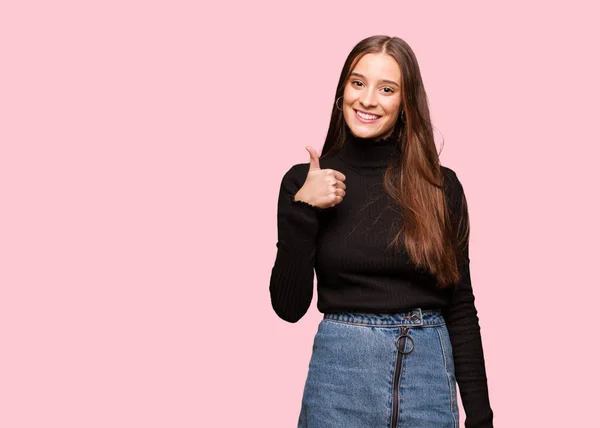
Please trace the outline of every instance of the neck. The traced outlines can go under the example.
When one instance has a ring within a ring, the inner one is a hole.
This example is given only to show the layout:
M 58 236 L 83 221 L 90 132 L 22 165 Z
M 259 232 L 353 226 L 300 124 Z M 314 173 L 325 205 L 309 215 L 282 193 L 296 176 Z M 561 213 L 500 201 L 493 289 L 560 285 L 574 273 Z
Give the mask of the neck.
M 388 137 L 380 139 L 356 137 L 347 127 L 346 131 L 347 139 L 339 154 L 342 161 L 356 169 L 364 171 L 372 171 L 387 167 L 399 154 L 399 145 L 398 141 L 399 133 L 397 129 Z

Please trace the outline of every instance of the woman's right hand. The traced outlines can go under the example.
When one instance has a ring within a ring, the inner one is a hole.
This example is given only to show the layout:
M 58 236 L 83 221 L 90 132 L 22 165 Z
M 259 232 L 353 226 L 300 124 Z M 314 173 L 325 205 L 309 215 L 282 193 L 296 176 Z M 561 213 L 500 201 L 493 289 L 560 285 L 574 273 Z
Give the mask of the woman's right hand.
M 346 185 L 344 183 L 346 176 L 342 173 L 333 169 L 321 169 L 319 163 L 319 154 L 310 146 L 305 146 L 310 155 L 310 167 L 305 182 L 295 195 L 294 199 L 298 201 L 303 201 L 311 205 L 321 208 L 329 208 L 341 203 L 345 194 Z

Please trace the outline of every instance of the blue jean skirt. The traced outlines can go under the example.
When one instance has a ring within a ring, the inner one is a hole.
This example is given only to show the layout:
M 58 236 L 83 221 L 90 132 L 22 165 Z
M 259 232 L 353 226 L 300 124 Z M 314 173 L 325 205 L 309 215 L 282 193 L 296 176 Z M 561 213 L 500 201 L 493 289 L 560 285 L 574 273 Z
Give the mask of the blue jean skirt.
M 437 309 L 416 309 L 395 313 L 362 313 L 356 312 L 326 313 L 318 326 L 306 379 L 297 428 L 459 428 L 459 418 L 456 383 L 451 342 L 442 312 Z

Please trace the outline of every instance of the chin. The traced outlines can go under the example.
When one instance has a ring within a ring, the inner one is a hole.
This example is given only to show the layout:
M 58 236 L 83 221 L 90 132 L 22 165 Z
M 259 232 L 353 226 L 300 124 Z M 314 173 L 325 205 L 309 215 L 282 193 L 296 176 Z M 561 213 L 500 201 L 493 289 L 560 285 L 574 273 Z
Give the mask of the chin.
M 354 129 L 350 128 L 353 134 L 358 137 L 363 138 L 376 138 L 384 135 L 386 133 L 384 132 L 371 132 L 358 129 Z

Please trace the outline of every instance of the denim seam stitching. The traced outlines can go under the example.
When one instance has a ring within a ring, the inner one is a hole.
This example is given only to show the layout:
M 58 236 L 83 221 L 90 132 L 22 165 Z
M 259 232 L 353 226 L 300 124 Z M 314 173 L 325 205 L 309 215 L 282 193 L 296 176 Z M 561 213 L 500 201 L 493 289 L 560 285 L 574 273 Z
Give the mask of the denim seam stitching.
M 368 323 L 352 322 L 344 321 L 336 319 L 328 318 L 324 318 L 325 321 L 338 323 L 341 324 L 360 326 L 371 327 L 397 328 L 403 326 L 407 326 L 411 328 L 422 327 L 439 327 L 445 325 L 445 322 L 435 323 L 412 323 L 390 324 L 374 324 Z
M 443 341 L 440 330 L 436 329 L 440 342 L 440 344 L 444 358 L 444 362 L 445 370 L 447 377 L 451 398 L 450 402 L 451 406 L 450 410 L 454 421 L 455 428 L 458 428 L 458 423 L 456 420 L 454 412 L 455 405 L 454 401 L 455 399 L 455 395 L 453 392 L 449 371 L 447 363 L 447 356 L 444 347 Z

